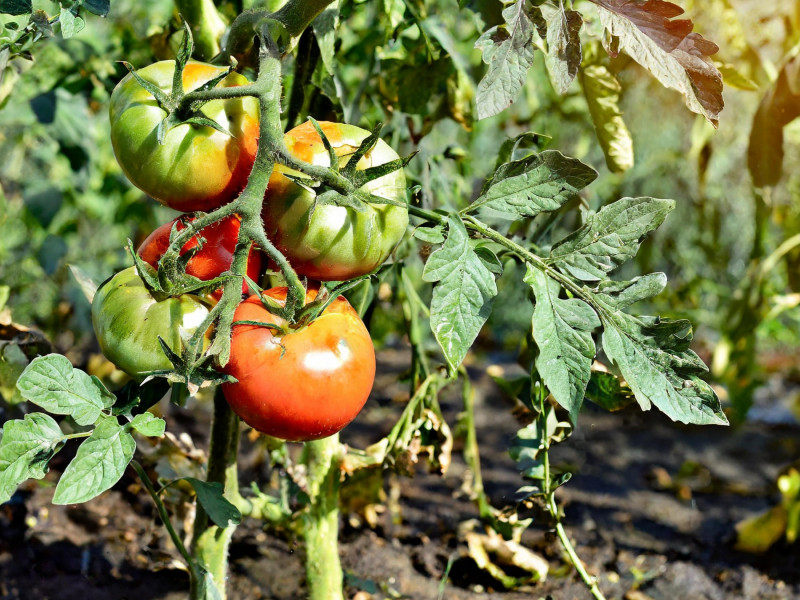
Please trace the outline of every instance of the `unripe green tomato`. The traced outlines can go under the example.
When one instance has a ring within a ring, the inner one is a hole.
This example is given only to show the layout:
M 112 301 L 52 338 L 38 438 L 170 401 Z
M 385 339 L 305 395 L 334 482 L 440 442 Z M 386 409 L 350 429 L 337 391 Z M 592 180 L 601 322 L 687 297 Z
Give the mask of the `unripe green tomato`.
M 408 224 L 408 212 L 406 207 L 387 204 L 371 204 L 361 213 L 350 207 L 330 205 L 314 205 L 316 194 L 285 177 L 284 172 L 302 177 L 302 174 L 277 164 L 269 181 L 262 213 L 268 237 L 286 257 L 299 274 L 321 281 L 337 281 L 351 279 L 372 271 L 386 260 L 404 235 Z M 317 131 L 309 121 L 287 132 L 284 137 L 289 152 L 298 159 L 317 165 L 330 166 L 330 158 Z M 370 132 L 351 125 L 320 121 L 320 126 L 334 149 L 342 167 Z M 406 178 L 400 169 L 365 184 L 361 190 L 388 199 L 405 201 Z M 380 138 L 373 149 L 362 157 L 356 168 L 360 170 L 386 163 L 399 158 L 397 153 Z
M 154 298 L 138 274 L 135 267 L 130 267 L 116 274 L 99 287 L 92 302 L 92 319 L 95 332 L 104 355 L 120 369 L 135 377 L 140 377 L 151 371 L 172 369 L 172 365 L 163 350 L 158 339 L 159 335 L 175 353 L 181 354 L 181 329 L 187 337 L 192 335 L 203 322 L 209 311 L 208 305 L 199 298 L 188 294 L 159 301 Z
M 159 106 L 153 96 L 129 74 L 113 90 L 110 106 L 111 140 L 118 162 L 131 182 L 147 194 L 168 207 L 185 212 L 201 210 L 209 211 L 231 201 L 243 189 L 253 164 L 257 148 L 259 111 L 257 100 L 251 97 L 209 101 L 201 107 L 201 112 L 227 130 L 229 135 L 207 126 L 185 123 L 173 127 L 167 131 L 162 144 L 157 140 L 157 128 L 168 113 Z M 188 62 L 183 73 L 184 91 L 191 91 L 224 72 L 223 68 L 200 62 Z M 175 61 L 161 61 L 137 70 L 137 74 L 166 92 L 171 92 Z M 216 87 L 234 87 L 249 83 L 245 76 L 232 72 Z

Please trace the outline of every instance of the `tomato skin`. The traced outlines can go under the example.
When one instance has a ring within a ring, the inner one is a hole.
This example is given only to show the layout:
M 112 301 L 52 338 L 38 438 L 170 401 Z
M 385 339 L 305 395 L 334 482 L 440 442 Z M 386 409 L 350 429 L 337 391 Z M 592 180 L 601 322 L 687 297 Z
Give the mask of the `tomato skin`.
M 196 331 L 210 311 L 208 305 L 196 296 L 188 295 L 157 301 L 150 293 L 134 267 L 129 267 L 115 275 L 98 288 L 92 303 L 92 320 L 95 332 L 104 355 L 120 369 L 135 377 L 140 377 L 148 371 L 171 369 L 172 365 L 164 353 L 158 340 L 160 335 L 170 348 L 178 354 L 181 350 L 180 328 L 190 335 Z
M 185 212 L 201 210 L 207 211 L 229 202 L 243 189 L 253 164 L 257 147 L 259 110 L 256 98 L 242 98 L 207 102 L 200 111 L 228 130 L 232 137 L 208 127 L 182 123 L 166 132 L 163 145 L 157 142 L 157 127 L 167 114 L 152 97 L 129 73 L 114 89 L 110 104 L 111 138 L 116 157 L 126 175 L 134 185 L 164 205 Z M 188 62 L 183 74 L 183 84 L 186 91 L 195 89 L 222 72 L 222 68 L 199 62 Z M 175 61 L 161 61 L 138 70 L 137 74 L 170 93 Z M 232 72 L 217 86 L 232 87 L 249 83 L 245 76 Z
M 269 181 L 262 213 L 267 234 L 299 274 L 321 281 L 347 280 L 371 272 L 385 261 L 405 234 L 408 223 L 408 208 L 386 204 L 370 204 L 363 213 L 344 206 L 322 205 L 314 206 L 315 194 L 288 179 L 283 173 L 300 174 L 277 164 Z M 310 121 L 287 132 L 284 137 L 289 152 L 299 159 L 318 165 L 329 166 L 331 161 L 319 135 Z M 342 166 L 370 132 L 351 125 L 320 121 L 320 126 L 334 148 Z M 405 201 L 406 179 L 401 169 L 365 184 L 361 189 L 383 198 Z M 357 169 L 364 169 L 398 159 L 398 154 L 379 138 L 376 146 L 360 160 Z
M 272 436 L 292 441 L 308 441 L 333 435 L 352 421 L 366 402 L 373 385 L 375 373 L 375 354 L 370 335 L 356 312 L 343 297 L 339 297 L 310 325 L 284 335 L 268 328 L 251 325 L 236 325 L 233 329 L 230 360 L 223 370 L 237 378 L 238 383 L 223 384 L 222 390 L 232 409 L 252 428 Z M 234 315 L 234 321 L 249 320 L 286 326 L 286 322 L 266 310 L 257 296 L 251 296 L 240 304 Z M 285 301 L 287 288 L 273 288 L 263 293 L 281 302 Z M 306 304 L 317 295 L 313 289 L 307 292 Z
M 204 281 L 211 280 L 230 268 L 238 238 L 241 221 L 237 215 L 232 215 L 206 227 L 200 231 L 200 236 L 206 240 L 201 249 L 196 252 L 186 265 L 186 273 Z M 169 239 L 172 227 L 177 222 L 178 231 L 185 229 L 185 223 L 179 218 L 162 225 L 153 231 L 140 245 L 137 252 L 142 259 L 156 269 L 157 263 L 169 247 Z M 260 277 L 262 261 L 261 251 L 251 248 L 248 258 L 246 274 L 257 283 Z M 198 246 L 198 236 L 194 235 L 181 249 L 181 255 Z M 210 295 L 218 301 L 221 296 L 221 290 L 217 290 Z M 242 293 L 247 293 L 249 289 L 247 282 L 242 283 Z M 192 217 L 187 221 L 194 221 Z

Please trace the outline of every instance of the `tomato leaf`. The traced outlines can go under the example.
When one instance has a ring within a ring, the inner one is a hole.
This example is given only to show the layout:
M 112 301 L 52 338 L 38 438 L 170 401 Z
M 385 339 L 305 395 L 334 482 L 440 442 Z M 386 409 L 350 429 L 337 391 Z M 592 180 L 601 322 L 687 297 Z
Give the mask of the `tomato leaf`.
M 58 354 L 49 355 L 35 358 L 22 374 L 17 383 L 17 388 L 25 399 L 54 414 L 69 415 L 80 425 L 87 425 L 95 423 L 104 411 L 112 406 L 115 398 L 96 377 L 88 375 L 82 371 L 74 368 L 66 357 Z
M 514 155 L 522 148 L 526 146 L 532 146 L 532 152 L 528 152 L 528 156 L 533 153 L 539 153 L 546 149 L 553 137 L 534 132 L 525 132 L 514 137 L 504 140 L 499 150 L 495 165 L 495 171 L 505 164 L 514 160 Z
M 625 379 L 632 390 L 642 410 L 649 410 L 653 404 L 673 420 L 693 424 L 728 424 L 727 419 L 720 406 L 719 400 L 710 385 L 696 376 L 708 370 L 704 363 L 689 347 L 692 337 L 692 327 L 688 321 L 663 319 L 656 317 L 635 317 L 614 310 L 601 312 L 604 329 L 602 337 L 603 350 Z
M 60 13 L 59 20 L 62 36 L 65 39 L 69 39 L 85 27 L 85 21 L 74 13 L 72 9 L 62 7 Z
M 96 15 L 103 17 L 107 15 L 110 9 L 110 0 L 82 0 L 81 5 L 85 7 L 88 11 Z
M 135 381 L 130 381 L 120 390 L 116 392 L 116 400 L 112 409 L 112 415 L 117 416 L 121 415 L 129 417 L 134 414 L 142 413 L 160 401 L 169 390 L 169 385 L 167 381 L 161 378 L 153 378 L 146 382 L 142 383 Z
M 413 230 L 413 236 L 417 239 L 430 244 L 442 244 L 445 240 L 444 230 L 443 226 L 438 225 L 436 226 L 420 226 Z
M 12 15 L 21 15 L 30 13 L 33 11 L 32 0 L 0 0 L 0 13 Z
M 674 200 L 666 200 L 644 197 L 642 198 L 624 198 L 602 208 L 598 213 L 590 214 L 585 225 L 555 244 L 550 251 L 550 262 L 563 271 L 583 281 L 598 281 L 604 279 L 606 275 L 637 254 L 642 239 L 662 223 L 675 204 Z
M 561 95 L 565 94 L 577 74 L 581 61 L 582 53 L 580 39 L 580 30 L 583 24 L 583 19 L 577 11 L 564 9 L 563 2 L 559 2 L 558 7 L 552 7 L 546 4 L 542 6 L 541 11 L 547 23 L 546 39 L 548 52 L 545 58 L 548 69 L 555 88 Z
M 224 490 L 222 484 L 218 482 L 205 482 L 192 477 L 185 477 L 184 480 L 191 484 L 197 495 L 197 499 L 212 521 L 218 526 L 222 528 L 228 527 L 232 525 L 238 525 L 241 521 L 241 512 L 229 501 L 223 496 Z
M 454 370 L 461 363 L 491 312 L 493 298 L 497 295 L 497 287 L 493 276 L 470 245 L 466 228 L 458 217 L 451 215 L 448 219 L 448 234 L 443 246 L 431 254 L 425 266 L 422 277 L 424 281 L 436 283 L 431 302 L 431 328 L 443 351 L 450 368 Z
M 619 377 L 611 373 L 600 371 L 592 371 L 590 379 L 585 392 L 585 397 L 595 404 L 606 410 L 611 412 L 619 410 L 629 405 L 635 401 L 633 393 L 628 386 L 621 381 Z
M 335 67 L 335 49 L 336 33 L 339 23 L 339 11 L 337 3 L 333 3 L 315 18 L 312 24 L 316 41 L 320 51 L 320 55 L 324 66 L 329 75 L 333 75 Z
M 41 413 L 29 413 L 21 420 L 11 420 L 4 423 L 0 440 L 0 504 L 8 501 L 20 483 L 30 478 L 41 479 L 48 471 L 48 462 L 59 449 L 64 437 L 57 423 L 48 415 Z
M 573 197 L 598 176 L 595 170 L 576 159 L 567 157 L 557 151 L 548 150 L 539 154 L 535 154 L 519 160 L 503 164 L 496 170 L 492 179 L 488 181 L 482 193 L 466 210 L 470 213 L 480 210 L 488 210 L 499 214 L 505 218 L 516 219 L 522 217 L 533 217 L 540 213 L 556 210 Z
M 634 161 L 633 140 L 624 120 L 619 106 L 621 90 L 621 86 L 616 78 L 605 65 L 597 64 L 583 66 L 579 75 L 581 84 L 598 140 L 605 156 L 607 167 L 613 172 L 623 172 L 633 167 Z
M 85 502 L 108 490 L 119 481 L 132 458 L 136 447 L 134 439 L 126 429 L 119 425 L 115 417 L 103 417 L 91 435 L 79 447 L 75 457 L 66 468 L 57 485 L 53 499 L 53 504 L 69 504 Z
M 632 2 L 628 0 L 590 0 L 599 7 L 600 21 L 609 33 L 619 39 L 619 47 L 646 69 L 664 86 L 678 91 L 682 94 L 689 109 L 704 116 L 716 127 L 719 115 L 724 105 L 722 94 L 722 76 L 709 58 L 719 50 L 717 45 L 692 32 L 693 24 L 690 19 L 670 20 L 684 12 L 678 5 L 662 0 L 647 0 L 643 2 Z
M 147 412 L 136 415 L 128 425 L 128 429 L 134 429 L 143 435 L 150 437 L 161 437 L 165 431 L 166 422 L 162 419 L 157 417 L 151 413 Z
M 539 9 L 528 5 L 527 0 L 518 0 L 504 9 L 502 13 L 506 23 L 491 28 L 481 35 L 474 46 L 481 50 L 483 61 L 489 65 L 488 70 L 477 86 L 476 101 L 478 119 L 484 119 L 500 113 L 513 103 L 524 85 L 528 70 L 533 62 L 535 48 L 533 44 L 534 27 L 533 23 L 534 15 Z
M 653 273 L 622 282 L 608 280 L 600 282 L 596 290 L 600 294 L 603 301 L 617 310 L 621 310 L 637 302 L 656 296 L 664 290 L 667 284 L 667 276 L 663 273 Z
M 557 402 L 568 411 L 572 424 L 577 423 L 578 414 L 584 398 L 584 394 L 591 374 L 591 365 L 597 350 L 591 332 L 601 324 L 596 312 L 585 302 L 579 298 L 559 299 L 560 286 L 541 271 L 528 264 L 524 281 L 532 287 L 535 297 L 535 305 L 532 319 L 534 340 L 539 350 L 536 360 L 536 369 Z

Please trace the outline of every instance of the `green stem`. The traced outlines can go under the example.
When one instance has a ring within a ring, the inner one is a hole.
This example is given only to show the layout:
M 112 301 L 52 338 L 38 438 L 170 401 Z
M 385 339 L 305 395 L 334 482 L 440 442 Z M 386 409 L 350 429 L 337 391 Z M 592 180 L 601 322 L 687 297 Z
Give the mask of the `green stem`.
M 219 41 L 224 33 L 227 25 L 217 10 L 213 0 L 175 0 L 175 7 L 190 26 L 195 45 L 194 49 L 197 59 L 205 61 L 209 60 L 220 52 L 220 46 Z
M 341 457 L 338 433 L 330 437 L 306 443 L 304 451 L 304 461 L 308 468 L 308 492 L 310 500 L 309 510 L 304 519 L 303 533 L 306 547 L 307 596 L 308 600 L 343 600 L 343 577 L 338 550 L 338 521 L 339 517 L 338 498 L 340 483 L 340 463 Z
M 230 500 L 239 498 L 237 460 L 239 437 L 239 419 L 230 409 L 219 386 L 214 396 L 214 415 L 212 423 L 207 477 L 207 481 L 221 483 L 224 488 L 224 495 Z M 197 561 L 210 573 L 222 600 L 225 600 L 225 584 L 228 568 L 228 549 L 235 526 L 221 528 L 210 523 L 208 516 L 201 504 L 197 503 L 193 537 L 192 552 Z M 193 585 L 192 600 L 203 600 L 203 591 Z
M 466 370 L 463 366 L 459 370 L 461 374 L 463 383 L 462 394 L 467 428 L 466 433 L 463 452 L 464 458 L 472 473 L 472 492 L 477 501 L 481 518 L 488 519 L 492 517 L 492 510 L 486 496 L 483 484 L 479 450 L 475 421 L 475 393 Z
M 130 463 L 136 472 L 143 484 L 155 503 L 159 516 L 164 524 L 174 544 L 189 567 L 193 578 L 194 578 L 196 569 L 194 560 L 184 545 L 180 537 L 175 530 L 170 520 L 169 515 L 160 497 L 154 488 L 150 479 L 144 469 L 138 461 L 134 460 Z
M 586 586 L 596 600 L 605 600 L 604 596 L 597 585 L 596 579 L 588 574 L 570 541 L 561 521 L 561 516 L 555 498 L 555 489 L 552 488 L 551 469 L 549 458 L 550 439 L 547 435 L 547 398 L 548 394 L 541 380 L 536 377 L 538 386 L 538 413 L 539 426 L 542 436 L 541 458 L 544 470 L 544 475 L 542 480 L 543 490 L 548 511 L 555 524 L 555 529 L 558 537 L 571 562 Z

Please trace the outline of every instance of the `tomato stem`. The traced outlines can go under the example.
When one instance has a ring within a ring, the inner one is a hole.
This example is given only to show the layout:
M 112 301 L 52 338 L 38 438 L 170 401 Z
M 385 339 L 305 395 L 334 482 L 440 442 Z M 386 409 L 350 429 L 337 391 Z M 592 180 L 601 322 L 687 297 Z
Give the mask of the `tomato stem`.
M 307 597 L 311 600 L 343 600 L 343 575 L 338 550 L 338 529 L 339 509 L 338 504 L 340 481 L 340 464 L 342 456 L 338 433 L 330 437 L 305 443 L 303 459 L 308 468 L 308 493 L 310 500 L 308 513 L 304 517 L 303 533 L 306 546 Z
M 235 503 L 239 496 L 237 461 L 239 438 L 239 419 L 231 410 L 219 386 L 214 396 L 214 416 L 212 421 L 207 478 L 207 482 L 217 482 L 223 484 L 225 497 Z M 204 567 L 210 573 L 222 600 L 225 600 L 225 582 L 228 570 L 228 548 L 235 528 L 234 524 L 224 528 L 209 523 L 209 518 L 202 505 L 197 502 L 192 549 L 192 554 Z M 206 598 L 202 589 L 193 583 L 192 590 L 198 589 L 192 596 L 192 600 Z

